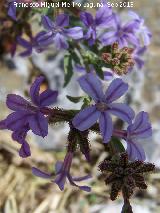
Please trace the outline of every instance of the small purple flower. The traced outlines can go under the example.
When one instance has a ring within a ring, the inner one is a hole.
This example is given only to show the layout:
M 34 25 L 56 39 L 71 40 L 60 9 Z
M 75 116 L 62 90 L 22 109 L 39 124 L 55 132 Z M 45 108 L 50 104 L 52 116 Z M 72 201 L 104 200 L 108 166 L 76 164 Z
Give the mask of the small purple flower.
M 8 116 L 5 121 L 6 126 L 9 130 L 16 131 L 28 124 L 30 129 L 31 129 L 34 134 L 44 137 L 48 134 L 48 122 L 46 116 L 45 118 L 45 114 L 49 112 L 49 108 L 45 107 L 56 102 L 58 93 L 57 91 L 53 91 L 49 89 L 46 90 L 40 94 L 39 95 L 40 87 L 41 83 L 44 81 L 44 77 L 40 76 L 33 83 L 30 89 L 30 95 L 32 102 L 32 103 L 26 100 L 22 97 L 18 95 L 12 94 L 7 95 L 7 99 L 6 103 L 9 109 L 15 111 Z
M 138 14 L 132 11 L 129 11 L 129 15 L 133 18 L 133 21 L 137 21 L 135 22 L 139 23 L 139 25 L 138 32 L 137 32 L 142 39 L 143 40 L 143 44 L 144 46 L 148 46 L 150 43 L 152 35 L 150 31 L 147 26 L 144 25 L 144 19 L 139 16 L 138 15 Z
M 114 43 L 114 42 L 118 42 L 118 43 L 121 48 L 129 45 L 130 44 L 131 44 L 136 47 L 140 45 L 140 42 L 138 37 L 136 34 L 137 30 L 139 29 L 140 23 L 135 20 L 133 20 L 125 24 L 122 24 L 120 18 L 117 14 L 114 13 L 115 27 L 102 35 L 100 39 L 103 45 L 110 45 Z
M 19 37 L 17 39 L 18 44 L 25 48 L 26 50 L 21 53 L 20 52 L 20 56 L 24 57 L 29 56 L 32 54 L 33 50 L 34 50 L 39 53 L 46 49 L 46 47 L 44 47 L 40 46 L 37 40 L 39 37 L 40 36 L 44 35 L 45 33 L 46 32 L 42 32 L 38 33 L 35 37 L 31 37 L 30 40 L 31 41 L 27 41 L 26 39 Z
M 56 183 L 59 187 L 61 191 L 64 190 L 64 186 L 67 178 L 70 183 L 70 184 L 77 187 L 82 190 L 89 192 L 91 191 L 91 188 L 87 186 L 80 186 L 75 183 L 75 182 L 79 182 L 91 178 L 90 174 L 82 177 L 76 177 L 76 178 L 71 176 L 70 171 L 71 166 L 73 157 L 73 153 L 72 152 L 68 152 L 65 157 L 64 162 L 57 161 L 56 166 L 55 165 L 56 176 L 55 180 L 52 180 L 52 182 Z M 52 177 L 52 175 L 44 172 L 34 167 L 32 167 L 32 173 L 36 176 L 43 178 L 51 179 Z
M 38 36 L 38 42 L 40 46 L 47 46 L 53 43 L 56 45 L 57 49 L 61 49 L 62 48 L 67 49 L 68 47 L 67 37 L 70 38 L 77 40 L 82 38 L 83 36 L 83 32 L 81 27 L 66 28 L 69 24 L 69 16 L 65 14 L 62 14 L 57 16 L 55 22 L 54 22 L 47 16 L 42 16 L 42 23 L 44 27 L 47 31 L 43 31 L 42 33 L 44 34 Z
M 145 153 L 142 147 L 138 142 L 139 139 L 142 139 L 147 138 L 152 136 L 152 131 L 151 122 L 150 124 L 148 113 L 141 111 L 136 117 L 134 122 L 128 126 L 127 130 L 118 131 L 114 131 L 114 135 L 119 137 L 123 139 L 127 142 L 127 150 L 130 160 L 135 160 L 137 159 L 143 161 L 146 159 L 145 154 Z
M 146 46 L 139 48 L 134 50 L 133 54 L 133 58 L 135 62 L 138 69 L 142 69 L 143 65 L 144 67 L 144 62 L 141 58 L 141 56 L 145 53 L 147 48 L 146 47 Z
M 93 18 L 92 14 L 91 14 L 87 12 L 81 12 L 80 17 L 80 18 L 84 24 L 87 28 L 87 32 L 84 37 L 84 39 L 88 40 L 88 42 L 90 46 L 94 44 L 97 38 L 97 30 L 101 28 L 108 28 L 112 23 L 113 22 L 112 9 L 104 5 L 103 7 L 97 10 L 95 18 Z
M 89 129 L 99 118 L 99 123 L 100 131 L 102 135 L 104 143 L 108 143 L 112 135 L 113 129 L 112 119 L 111 118 L 110 113 L 116 116 L 124 121 L 128 123 L 132 123 L 131 122 L 134 117 L 134 112 L 130 107 L 125 104 L 121 103 L 113 103 L 113 102 L 121 97 L 128 89 L 128 84 L 124 83 L 121 79 L 117 79 L 113 80 L 104 94 L 102 90 L 102 84 L 100 80 L 93 74 L 90 73 L 83 76 L 79 79 L 79 83 L 81 87 L 95 102 L 95 104 L 86 108 L 81 111 L 74 117 L 72 122 L 74 127 L 82 131 Z

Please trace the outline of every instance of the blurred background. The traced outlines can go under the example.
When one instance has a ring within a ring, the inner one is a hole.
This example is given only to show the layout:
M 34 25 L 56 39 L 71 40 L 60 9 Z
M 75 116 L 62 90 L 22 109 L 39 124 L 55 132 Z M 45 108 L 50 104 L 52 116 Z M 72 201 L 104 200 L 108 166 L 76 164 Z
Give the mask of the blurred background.
M 65 150 L 68 127 L 66 124 L 63 124 L 50 127 L 48 136 L 44 139 L 30 133 L 27 139 L 31 145 L 32 155 L 30 158 L 22 159 L 18 156 L 18 150 L 19 146 L 16 142 L 11 140 L 11 135 L 9 131 L 0 131 L 0 213 L 83 213 L 117 213 L 121 211 L 122 199 L 121 194 L 115 203 L 109 200 L 109 187 L 106 187 L 96 166 L 106 157 L 100 138 L 96 135 L 90 135 L 92 145 L 91 152 L 92 165 L 88 165 L 83 157 L 78 152 L 74 159 L 72 170 L 73 174 L 85 173 L 89 171 L 93 174 L 93 179 L 87 183 L 92 186 L 92 193 L 86 193 L 66 185 L 64 192 L 59 191 L 57 186 L 49 182 L 33 176 L 31 172 L 31 166 L 37 166 L 46 171 L 53 170 L 56 160 L 63 160 L 65 154 Z M 127 100 L 136 112 L 143 110 L 148 112 L 153 126 L 153 137 L 142 143 L 147 154 L 147 160 L 153 163 L 158 167 L 160 166 L 160 26 L 160 0 L 139 0 L 141 1 L 133 0 L 134 8 L 113 8 L 125 17 L 126 13 L 131 9 L 135 11 L 144 18 L 146 24 L 152 32 L 152 41 L 145 56 L 145 65 L 143 70 L 136 70 L 126 79 L 129 83 L 130 87 Z M 43 84 L 44 88 L 49 85 L 53 89 L 58 89 L 59 94 L 57 106 L 70 109 L 75 108 L 79 109 L 80 105 L 71 103 L 66 99 L 65 95 L 76 96 L 80 96 L 82 92 L 79 87 L 76 81 L 78 75 L 76 72 L 74 77 L 67 87 L 63 90 L 63 63 L 64 51 L 58 52 L 52 48 L 41 54 L 35 54 L 30 58 L 21 58 L 16 55 L 13 59 L 9 54 L 0 50 L 0 120 L 5 118 L 9 112 L 5 104 L 7 94 L 14 93 L 22 95 L 27 94 L 30 84 L 36 75 L 42 74 L 46 76 L 46 84 Z M 148 188 L 145 192 L 137 190 L 131 202 L 135 213 L 160 213 L 160 174 L 155 173 L 148 176 Z M 32 19 L 35 29 L 40 16 L 34 15 Z M 0 47 L 4 46 L 2 37 L 0 34 Z M 113 0 L 110 2 L 122 2 L 118 0 Z

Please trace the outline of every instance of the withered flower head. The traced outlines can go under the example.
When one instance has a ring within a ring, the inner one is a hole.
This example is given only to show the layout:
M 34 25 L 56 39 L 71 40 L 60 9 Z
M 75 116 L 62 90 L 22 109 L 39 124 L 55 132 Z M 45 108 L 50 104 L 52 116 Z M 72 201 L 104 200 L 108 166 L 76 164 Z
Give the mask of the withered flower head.
M 112 44 L 111 49 L 109 53 L 102 53 L 102 60 L 106 63 L 111 65 L 114 72 L 119 75 L 127 74 L 130 68 L 132 68 L 134 65 L 134 61 L 132 57 L 132 54 L 134 50 L 133 48 L 125 47 L 124 47 L 121 49 L 120 50 L 117 42 L 116 42 Z
M 154 170 L 156 166 L 151 163 L 145 163 L 142 161 L 138 161 L 138 160 L 131 162 L 129 162 L 127 153 L 123 153 L 115 160 L 116 159 L 110 160 L 104 160 L 99 166 L 100 171 L 106 174 L 105 183 L 107 184 L 111 184 L 111 191 L 110 196 L 111 200 L 115 200 L 117 197 L 119 192 L 122 191 L 122 193 L 124 200 L 124 204 L 123 209 L 127 209 L 125 208 L 131 209 L 127 211 L 128 213 L 132 212 L 131 205 L 130 207 L 129 199 L 133 193 L 133 190 L 137 187 L 141 189 L 145 189 L 148 187 L 147 186 L 144 179 L 144 173 L 150 172 Z
M 88 132 L 89 134 L 88 130 L 84 131 L 80 131 L 77 129 L 73 127 L 72 123 L 69 123 L 70 127 L 70 131 L 68 137 L 68 151 L 73 152 L 75 151 L 78 146 L 81 152 L 85 157 L 87 161 L 90 161 L 90 144 L 88 138 Z

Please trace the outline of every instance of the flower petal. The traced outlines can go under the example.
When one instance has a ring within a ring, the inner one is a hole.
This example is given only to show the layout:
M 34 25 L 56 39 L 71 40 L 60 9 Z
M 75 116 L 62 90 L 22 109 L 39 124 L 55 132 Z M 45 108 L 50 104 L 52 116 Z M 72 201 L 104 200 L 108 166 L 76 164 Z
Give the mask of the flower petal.
M 96 33 L 96 29 L 95 29 L 91 27 L 89 27 L 87 32 L 84 37 L 84 39 L 86 39 L 87 40 L 89 45 L 91 46 L 95 43 L 96 37 L 97 36 Z
M 149 122 L 149 117 L 147 112 L 142 111 L 140 112 L 139 112 L 135 118 L 135 119 L 134 123 L 129 126 L 129 131 L 131 131 L 132 132 L 137 130 L 141 128 L 147 123 Z
M 81 12 L 80 17 L 81 21 L 88 27 L 92 25 L 94 21 L 93 18 L 93 17 L 90 13 L 86 12 Z
M 57 184 L 61 191 L 65 190 L 64 189 L 64 187 L 66 180 L 67 175 L 66 177 L 67 174 L 64 172 L 62 173 L 60 173 L 60 174 L 56 176 L 55 180 L 53 182 Z
M 95 106 L 90 106 L 86 108 L 81 111 L 74 117 L 72 122 L 74 127 L 80 130 L 81 131 L 83 131 L 89 128 L 94 124 L 95 124 L 98 119 L 100 115 L 100 113 L 96 108 Z
M 46 32 L 44 31 L 40 32 L 39 35 L 38 33 L 36 37 L 38 45 L 43 49 L 44 48 L 46 48 L 46 46 L 53 44 L 55 34 L 51 31 Z
M 115 31 L 111 31 L 104 33 L 99 39 L 102 43 L 102 44 L 106 46 L 109 45 L 113 44 L 116 40 L 117 42 L 117 38 L 116 33 Z
M 46 179 L 50 179 L 51 178 L 51 174 L 44 172 L 39 169 L 35 167 L 32 167 L 32 174 L 38 177 L 45 178 Z
M 126 104 L 120 103 L 114 103 L 107 105 L 111 108 L 107 111 L 109 112 L 121 119 L 126 122 L 130 124 L 132 121 L 135 115 L 134 111 L 128 106 Z
M 81 77 L 80 77 L 78 81 L 82 89 L 91 97 L 96 101 L 103 100 L 104 96 L 102 89 L 102 84 L 101 82 L 95 74 L 90 73 L 85 75 Z
M 21 146 L 21 147 L 19 151 L 19 156 L 23 158 L 29 157 L 31 155 L 30 148 L 30 147 L 26 141 L 24 141 Z
M 84 191 L 89 192 L 91 191 L 91 187 L 85 186 L 80 186 L 76 184 L 73 180 L 74 179 L 70 176 L 72 175 L 68 175 L 68 179 L 71 185 L 72 185 L 79 188 L 80 189 Z
M 43 14 L 41 21 L 45 29 L 50 30 L 52 30 L 53 26 L 54 28 L 54 23 L 52 21 L 48 16 L 44 15 Z
M 90 175 L 85 175 L 87 176 L 77 177 L 72 177 L 72 180 L 78 182 L 86 180 L 92 178 L 92 176 Z
M 40 94 L 40 105 L 41 107 L 48 106 L 56 102 L 57 101 L 58 91 L 55 91 L 48 89 L 46 90 Z
M 6 104 L 8 108 L 15 111 L 20 110 L 27 110 L 28 108 L 29 105 L 30 107 L 30 103 L 27 101 L 22 97 L 18 95 L 12 94 L 8 94 L 7 97 Z
M 103 7 L 97 10 L 95 20 L 97 26 L 100 25 L 101 25 L 105 24 L 107 27 L 107 22 L 109 21 L 112 14 L 112 9 L 106 6 L 103 6 Z
M 33 133 L 40 136 L 44 138 L 44 137 L 48 135 L 48 122 L 44 115 L 42 113 L 38 112 L 37 112 L 28 119 L 30 129 L 31 129 Z
M 30 42 L 20 37 L 17 37 L 17 40 L 18 44 L 25 48 L 27 48 L 27 49 L 31 47 L 31 46 Z
M 113 126 L 111 117 L 108 112 L 105 112 L 101 113 L 99 121 L 99 125 L 101 134 L 103 138 L 103 142 L 106 143 L 108 143 L 111 138 L 113 131 Z
M 30 91 L 30 96 L 32 101 L 35 105 L 39 106 L 40 102 L 39 94 L 40 88 L 40 86 L 44 80 L 44 77 L 42 76 L 38 76 L 40 77 L 37 77 L 31 86 Z
M 0 122 L 0 128 L 1 130 L 6 129 L 6 119 L 2 120 Z
M 27 50 L 20 53 L 19 56 L 24 57 L 30 56 L 32 53 L 32 47 L 28 49 Z
M 14 131 L 18 130 L 24 127 L 28 121 L 26 120 L 32 115 L 26 111 L 17 111 L 19 112 L 14 112 L 9 115 L 8 116 L 6 119 L 5 124 L 7 128 L 8 129 Z
M 63 165 L 63 162 L 61 161 L 57 161 L 55 165 L 55 171 L 57 175 L 61 170 Z
M 56 25 L 56 26 L 61 27 L 65 27 L 69 25 L 69 16 L 66 14 L 61 14 L 57 16 L 55 21 Z
M 12 139 L 16 141 L 21 144 L 24 142 L 27 135 L 27 132 L 30 130 L 28 124 L 26 125 L 21 128 L 17 130 L 12 133 Z
M 133 124 L 129 125 L 127 130 L 130 135 L 131 136 L 138 139 L 141 138 L 147 138 L 152 136 L 152 131 L 151 122 L 150 124 L 148 113 L 147 113 L 143 111 L 141 112 L 137 115 Z
M 83 31 L 81 27 L 72 27 L 74 28 L 65 29 L 64 31 L 65 35 L 72 38 L 73 39 L 79 39 L 83 38 Z
M 116 79 L 114 80 L 113 80 L 106 91 L 105 96 L 105 100 L 106 98 L 107 103 L 110 103 L 120 98 L 128 89 L 128 84 L 124 82 L 120 79 Z
M 17 20 L 16 15 L 16 7 L 14 3 L 15 2 L 11 2 L 10 4 L 9 2 L 8 14 L 12 19 L 16 21 Z
M 141 145 L 136 142 L 131 141 L 127 141 L 127 152 L 130 160 L 136 160 L 145 161 L 146 158 L 145 153 Z
M 67 41 L 65 37 L 59 33 L 58 32 L 54 38 L 54 43 L 56 47 L 58 50 L 61 49 L 68 49 L 68 45 Z

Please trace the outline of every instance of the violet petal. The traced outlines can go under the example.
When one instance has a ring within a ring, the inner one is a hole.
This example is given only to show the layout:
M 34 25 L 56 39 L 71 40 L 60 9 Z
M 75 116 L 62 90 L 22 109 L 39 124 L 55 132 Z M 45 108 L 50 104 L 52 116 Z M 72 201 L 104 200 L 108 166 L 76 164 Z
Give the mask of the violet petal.
M 34 134 L 38 135 L 44 138 L 46 135 L 47 137 L 48 131 L 48 122 L 44 115 L 42 113 L 38 112 L 36 113 L 29 118 L 28 120 L 30 128 Z
M 98 119 L 100 115 L 100 113 L 96 108 L 96 106 L 90 106 L 86 108 L 81 111 L 74 117 L 72 122 L 74 127 L 80 130 L 81 131 L 83 131 L 89 128 L 94 124 L 95 124 Z
M 81 87 L 86 93 L 96 101 L 104 100 L 103 99 L 104 95 L 102 89 L 102 84 L 101 82 L 95 74 L 91 73 L 87 74 L 79 78 L 79 80 L 78 80 Z
M 130 124 L 131 124 L 132 121 L 135 115 L 134 111 L 127 105 L 122 103 L 114 103 L 107 105 L 111 108 L 107 111 L 109 112 L 121 119 L 126 122 Z
M 145 161 L 146 157 L 145 158 L 145 153 L 143 149 L 140 144 L 139 144 L 136 142 L 131 141 L 127 141 L 127 152 L 130 160 L 136 160 Z
M 41 169 L 35 168 L 37 167 L 32 167 L 32 174 L 38 177 L 45 178 L 46 179 L 50 179 L 52 177 L 51 174 L 45 172 L 40 170 Z
M 8 94 L 7 97 L 6 104 L 8 108 L 15 111 L 20 110 L 28 110 L 28 106 L 30 106 L 30 103 L 27 101 L 22 97 L 18 95 L 12 94 Z
M 103 142 L 106 143 L 108 143 L 111 138 L 113 130 L 113 126 L 111 117 L 108 112 L 104 112 L 102 113 L 101 113 L 99 121 L 100 131 L 103 138 Z
M 105 100 L 106 98 L 107 103 L 110 103 L 118 99 L 123 95 L 125 94 L 128 89 L 128 84 L 124 82 L 120 79 L 116 79 L 114 80 L 113 80 L 106 91 L 105 96 Z
M 48 89 L 46 90 L 40 94 L 40 105 L 41 107 L 48 106 L 56 102 L 57 101 L 58 91 L 55 91 Z
M 40 102 L 39 94 L 40 88 L 40 86 L 44 80 L 44 77 L 42 76 L 38 77 L 37 77 L 31 86 L 30 91 L 30 96 L 32 101 L 35 105 L 39 106 Z

